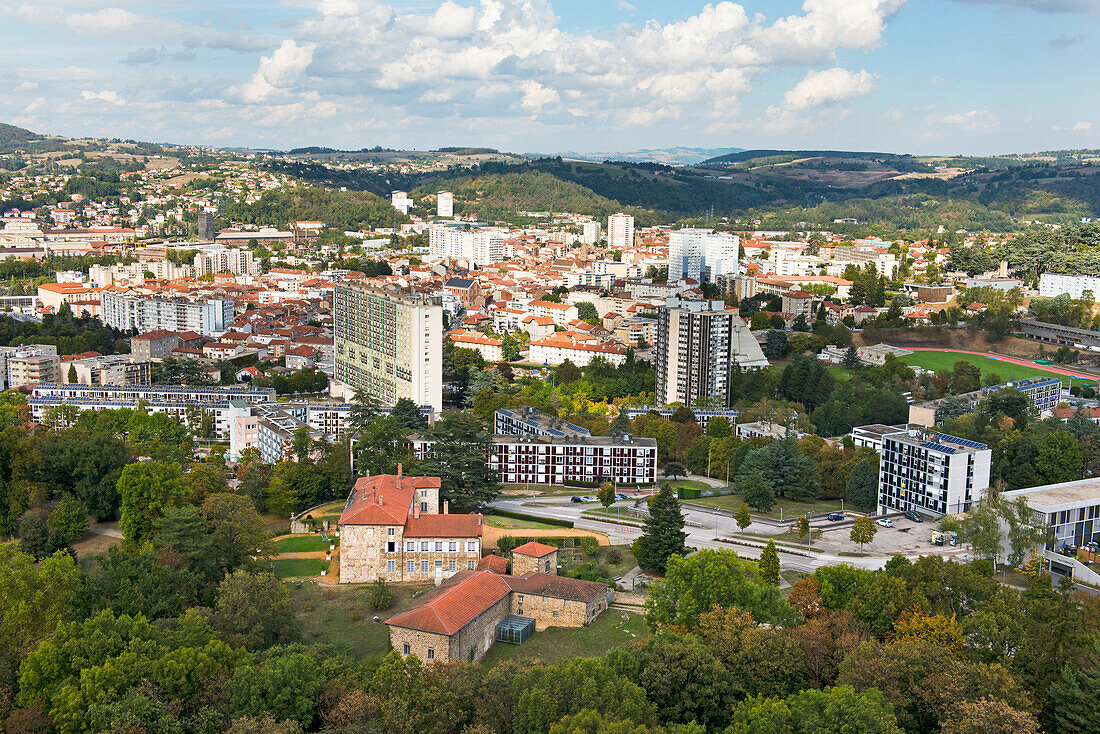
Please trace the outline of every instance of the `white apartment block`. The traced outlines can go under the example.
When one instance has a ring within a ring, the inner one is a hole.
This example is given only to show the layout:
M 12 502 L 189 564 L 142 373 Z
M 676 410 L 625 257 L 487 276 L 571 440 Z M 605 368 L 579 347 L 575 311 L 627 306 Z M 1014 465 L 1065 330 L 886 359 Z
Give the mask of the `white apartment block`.
M 710 230 L 688 228 L 671 231 L 669 238 L 669 261 L 668 282 L 674 282 L 684 278 L 690 278 L 700 282 L 714 282 L 718 276 L 736 274 L 738 265 L 740 238 L 734 235 L 714 232 Z
M 334 290 L 336 379 L 356 389 L 362 389 L 385 405 L 392 405 L 401 397 L 409 398 L 417 405 L 427 405 L 438 411 L 442 408 L 442 310 L 441 300 L 395 290 L 381 289 L 359 284 L 338 284 Z
M 769 363 L 748 326 L 738 315 L 736 308 L 728 308 L 723 301 L 687 301 L 671 298 L 658 311 L 656 354 L 656 395 L 659 406 L 675 402 L 691 407 L 698 398 L 716 399 L 722 407 L 730 407 L 729 384 L 730 376 L 736 368 L 748 369 L 767 367 Z
M 410 209 L 413 205 L 413 201 L 405 191 L 395 191 L 391 193 L 391 202 L 392 206 L 403 214 L 407 215 Z
M 213 298 L 205 299 L 167 298 L 156 296 L 143 296 L 133 292 L 121 293 L 106 291 L 101 295 L 100 319 L 109 326 L 124 331 L 135 330 L 140 333 L 159 330 L 177 331 L 193 331 L 206 335 L 211 335 L 224 332 L 235 317 L 234 300 Z
M 1084 275 L 1076 275 L 1053 273 L 1041 273 L 1039 281 L 1039 297 L 1055 297 L 1062 294 L 1069 294 L 1072 299 L 1083 299 L 1085 291 L 1091 291 L 1093 303 L 1097 301 L 1097 296 L 1100 296 L 1100 277 Z
M 449 191 L 441 191 L 437 193 L 437 216 L 441 217 L 452 218 L 454 215 L 454 210 L 453 193 Z
M 480 266 L 487 266 L 504 260 L 504 234 L 498 230 L 481 229 L 470 231 L 459 227 L 433 223 L 429 229 L 429 256 L 433 258 L 449 258 L 466 260 Z
M 194 260 L 194 269 L 196 276 L 226 273 L 234 275 L 256 275 L 260 272 L 259 263 L 255 262 L 252 252 L 247 250 L 222 248 L 217 250 L 201 251 L 196 254 Z
M 76 360 L 69 363 L 74 372 L 78 383 L 90 385 L 105 385 L 120 386 L 149 385 L 151 381 L 151 359 L 132 355 L 107 355 Z
M 589 430 L 568 422 L 563 419 L 536 411 L 533 407 L 528 406 L 520 408 L 512 409 L 501 408 L 496 410 L 494 416 L 494 430 L 497 435 L 564 437 L 571 436 L 587 436 L 591 435 Z
M 935 518 L 968 511 L 973 503 L 979 500 L 990 484 L 991 450 L 984 444 L 924 429 L 912 429 L 882 436 L 882 450 L 880 459 L 878 509 L 879 514 L 911 510 Z
M 27 345 L 19 347 L 0 347 L 0 364 L 2 368 L 0 375 L 4 379 L 0 389 L 13 389 L 29 385 L 60 382 L 60 359 L 55 345 Z
M 601 232 L 600 222 L 593 220 L 589 221 L 581 222 L 581 240 L 583 244 L 594 244 L 599 241 Z
M 618 213 L 608 216 L 608 248 L 614 250 L 620 250 L 634 246 L 634 216 Z

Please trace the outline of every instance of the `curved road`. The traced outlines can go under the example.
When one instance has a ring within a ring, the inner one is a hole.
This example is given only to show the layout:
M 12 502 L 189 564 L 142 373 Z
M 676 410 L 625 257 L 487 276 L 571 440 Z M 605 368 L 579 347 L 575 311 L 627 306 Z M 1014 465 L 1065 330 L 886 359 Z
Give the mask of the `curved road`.
M 999 354 L 955 349 L 945 349 L 930 347 L 902 347 L 914 351 L 923 351 L 953 353 L 980 356 L 995 360 L 1017 365 L 1029 367 L 1038 370 L 1076 378 L 1094 380 L 1098 379 L 1098 375 L 1090 374 L 1080 371 L 1069 370 L 1064 368 L 1037 364 L 1033 361 L 1024 360 Z

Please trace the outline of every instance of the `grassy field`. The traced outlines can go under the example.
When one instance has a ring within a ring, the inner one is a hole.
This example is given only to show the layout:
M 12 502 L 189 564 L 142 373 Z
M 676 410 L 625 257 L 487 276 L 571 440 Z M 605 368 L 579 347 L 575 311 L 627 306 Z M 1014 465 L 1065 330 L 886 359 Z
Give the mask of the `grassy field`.
M 493 514 L 489 514 L 484 517 L 485 525 L 506 529 L 548 529 L 558 527 L 547 523 L 523 519 L 507 517 Z
M 598 517 L 608 517 L 624 521 L 640 523 L 643 521 L 640 518 L 628 516 L 626 507 L 614 507 L 604 508 L 603 506 L 583 510 L 582 515 Z
M 415 594 L 431 588 L 432 584 L 396 584 L 389 586 L 395 600 L 390 609 L 376 613 L 369 603 L 368 589 L 364 586 L 346 586 L 335 589 L 323 587 L 312 581 L 288 584 L 304 643 L 324 641 L 341 647 L 345 646 L 358 658 L 388 653 L 390 648 L 388 627 L 380 622 L 376 623 L 372 620 L 376 615 L 382 620 L 407 607 Z
M 670 480 L 660 482 L 663 485 L 669 485 L 674 489 L 684 488 L 689 489 L 709 489 L 710 485 L 705 482 L 696 480 L 680 479 Z
M 328 562 L 322 559 L 308 558 L 300 558 L 298 559 L 276 559 L 272 561 L 276 578 L 311 578 L 318 577 L 322 569 L 328 567 Z
M 600 657 L 611 649 L 644 637 L 649 634 L 642 616 L 632 612 L 625 612 L 629 618 L 624 624 L 622 617 L 624 611 L 612 608 L 605 611 L 587 628 L 550 628 L 542 632 L 537 632 L 521 645 L 514 645 L 499 643 L 494 644 L 483 659 L 484 665 L 491 666 L 505 660 L 540 660 L 551 663 L 575 657 Z
M 1037 368 L 1014 364 L 981 356 L 946 352 L 921 351 L 908 356 L 902 360 L 908 364 L 931 370 L 940 375 L 946 375 L 952 371 L 955 363 L 959 361 L 966 361 L 980 369 L 983 376 L 993 372 L 1000 377 L 1002 381 L 1012 381 L 1036 377 L 1061 379 L 1064 384 L 1070 384 L 1068 377 L 1045 371 Z M 1075 379 L 1076 384 L 1082 384 L 1082 379 Z
M 285 537 L 275 541 L 276 550 L 280 553 L 296 553 L 322 551 L 327 550 L 330 544 L 323 539 L 319 534 L 311 534 L 307 535 L 297 535 Z
M 776 505 L 772 512 L 762 513 L 752 510 L 752 514 L 759 515 L 775 519 L 787 519 L 804 514 L 818 514 L 841 510 L 841 500 L 816 500 L 812 502 L 796 502 L 786 498 L 778 498 Z M 738 510 L 742 502 L 740 495 L 728 495 L 690 500 L 690 503 L 715 507 L 733 512 Z

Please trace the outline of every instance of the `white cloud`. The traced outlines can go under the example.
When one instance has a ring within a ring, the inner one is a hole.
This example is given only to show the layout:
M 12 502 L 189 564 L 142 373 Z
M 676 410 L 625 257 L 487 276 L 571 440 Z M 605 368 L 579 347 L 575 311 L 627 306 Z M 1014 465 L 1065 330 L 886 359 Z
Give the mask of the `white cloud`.
M 999 124 L 999 120 L 991 113 L 985 110 L 972 110 L 965 113 L 956 113 L 941 117 L 939 121 L 946 125 L 956 126 L 962 129 L 972 131 L 983 131 L 992 129 Z
M 121 105 L 126 103 L 115 90 L 105 90 L 98 92 L 93 92 L 89 90 L 83 90 L 80 94 L 80 98 L 87 101 L 97 101 L 106 103 L 110 105 Z
M 618 0 L 617 5 L 618 10 L 626 12 L 636 12 L 636 7 L 627 0 Z
M 258 69 L 249 82 L 243 85 L 237 90 L 242 100 L 247 103 L 263 102 L 276 93 L 284 90 L 292 84 L 311 62 L 314 49 L 314 44 L 297 45 L 293 40 L 286 40 L 269 56 L 261 57 Z
M 556 91 L 547 88 L 535 81 L 527 81 L 522 84 L 523 94 L 521 106 L 525 109 L 535 113 L 541 112 L 544 108 L 552 106 L 557 107 L 560 102 L 560 97 Z
M 784 106 L 793 110 L 801 110 L 835 103 L 847 99 L 869 94 L 875 87 L 874 76 L 867 71 L 853 72 L 837 67 L 819 71 L 810 70 L 802 81 L 784 95 Z
M 1091 131 L 1093 127 L 1093 123 L 1090 121 L 1082 121 L 1075 124 L 1072 129 L 1075 131 L 1086 132 Z

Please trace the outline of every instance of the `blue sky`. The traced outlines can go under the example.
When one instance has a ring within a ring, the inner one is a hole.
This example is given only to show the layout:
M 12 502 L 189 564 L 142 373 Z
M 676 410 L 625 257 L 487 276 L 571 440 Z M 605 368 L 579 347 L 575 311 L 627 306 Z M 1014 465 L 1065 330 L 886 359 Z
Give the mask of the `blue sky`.
M 935 154 L 1027 152 L 1058 148 L 1100 148 L 1100 103 L 1090 91 L 1099 44 L 1100 0 L 752 0 L 712 3 L 659 0 L 456 0 L 395 3 L 366 0 L 309 0 L 222 2 L 203 0 L 0 0 L 0 19 L 7 43 L 0 50 L 0 119 L 43 132 L 220 145 L 287 148 L 300 145 L 418 147 L 487 145 L 513 151 L 622 151 L 646 147 L 838 148 Z

